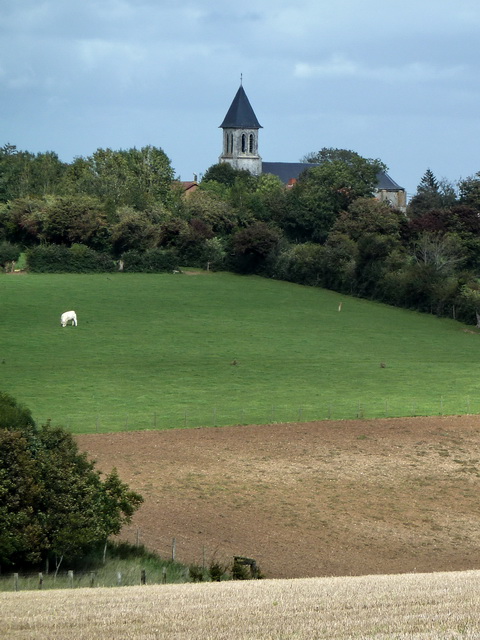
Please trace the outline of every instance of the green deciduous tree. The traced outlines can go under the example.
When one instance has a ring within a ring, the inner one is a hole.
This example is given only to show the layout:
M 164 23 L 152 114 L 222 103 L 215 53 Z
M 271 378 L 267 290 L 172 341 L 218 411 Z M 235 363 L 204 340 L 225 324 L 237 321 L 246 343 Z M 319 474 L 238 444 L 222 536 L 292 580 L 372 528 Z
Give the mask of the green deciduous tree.
M 110 226 L 111 241 L 114 254 L 118 256 L 127 251 L 133 250 L 144 251 L 158 246 L 160 238 L 160 226 L 153 223 L 148 215 L 142 212 L 139 212 L 130 207 L 125 206 L 118 209 L 117 214 L 118 221 Z
M 373 197 L 377 182 L 377 177 L 380 165 L 378 161 L 367 160 L 350 151 L 351 155 L 347 161 L 335 157 L 305 171 L 288 194 L 288 205 L 283 218 L 280 223 L 292 240 L 324 242 L 338 215 L 342 211 L 347 209 L 357 198 L 366 197 Z
M 22 408 L 8 395 L 0 393 L 0 564 L 7 565 L 37 564 L 51 555 L 57 556 L 57 569 L 61 558 L 74 559 L 106 540 L 110 535 L 118 533 L 142 502 L 141 496 L 131 490 L 119 478 L 114 469 L 104 480 L 84 453 L 80 453 L 72 436 L 64 430 L 47 425 L 37 429 L 28 410 Z
M 75 243 L 82 243 L 97 249 L 104 249 L 108 241 L 108 235 L 107 222 L 103 207 L 98 199 L 83 195 L 55 196 L 49 195 L 41 198 L 19 198 L 11 201 L 2 207 L 0 214 L 0 223 L 4 228 L 7 239 L 28 246 L 40 243 L 52 243 L 70 246 Z
M 424 232 L 416 240 L 413 247 L 413 256 L 417 264 L 432 269 L 435 274 L 442 276 L 451 275 L 456 267 L 461 264 L 464 259 L 461 242 L 456 234 L 441 234 Z
M 80 243 L 99 248 L 106 242 L 107 233 L 107 222 L 103 207 L 97 198 L 78 196 L 66 196 L 48 199 L 46 203 L 46 212 L 47 216 L 44 231 L 44 238 L 47 242 L 69 246 L 76 243 Z
M 4 202 L 16 198 L 33 197 L 60 193 L 62 178 L 66 170 L 66 164 L 62 163 L 54 152 L 48 152 L 35 154 L 17 149 L 15 145 L 5 144 L 0 150 L 0 201 Z
M 0 224 L 3 230 L 4 237 L 9 241 L 20 244 L 24 246 L 30 246 L 45 241 L 45 226 L 47 221 L 46 204 L 45 199 L 38 198 L 17 198 L 1 206 L 0 211 Z
M 240 170 L 233 167 L 228 163 L 217 163 L 208 168 L 201 181 L 205 183 L 214 181 L 231 188 L 238 180 L 252 184 L 256 179 L 246 170 Z
M 65 192 L 86 194 L 97 197 L 105 204 L 109 213 L 114 214 L 116 207 L 129 206 L 141 212 L 157 203 L 169 204 L 173 196 L 172 185 L 174 174 L 170 161 L 162 149 L 151 146 L 147 146 L 140 149 L 133 148 L 128 150 L 97 149 L 89 158 L 77 158 L 67 170 L 64 180 Z
M 282 236 L 281 232 L 277 229 L 268 225 L 263 222 L 257 222 L 249 226 L 236 232 L 231 238 L 231 244 L 233 253 L 232 258 L 232 265 L 234 269 L 243 273 L 259 273 L 263 271 L 267 260 L 274 260 L 281 246 Z
M 478 172 L 473 176 L 471 176 L 459 182 L 460 202 L 469 206 L 471 206 L 480 211 L 480 172 Z
M 325 250 L 323 262 L 321 285 L 327 288 L 347 293 L 354 293 L 355 272 L 357 245 L 350 237 L 344 234 L 331 232 L 325 245 Z
M 471 282 L 462 286 L 461 291 L 461 295 L 463 298 L 473 310 L 475 314 L 476 318 L 476 324 L 477 328 L 480 328 L 480 284 L 477 282 Z
M 301 160 L 301 162 L 308 163 L 316 163 L 320 164 L 328 162 L 335 162 L 339 161 L 352 166 L 356 166 L 360 162 L 364 161 L 376 168 L 376 172 L 383 170 L 384 172 L 387 168 L 382 161 L 378 159 L 365 159 L 356 152 L 351 150 L 337 148 L 325 147 L 316 152 L 311 152 L 305 155 Z
M 207 182 L 187 199 L 185 206 L 186 216 L 189 218 L 196 218 L 201 220 L 210 226 L 213 232 L 222 235 L 229 235 L 239 224 L 239 217 L 237 212 L 230 202 L 229 191 L 226 189 L 216 189 L 214 185 L 223 186 L 219 183 Z
M 21 252 L 19 246 L 4 241 L 0 243 L 0 267 L 6 267 L 8 263 L 12 263 L 18 260 Z
M 332 232 L 344 233 L 357 242 L 364 234 L 379 234 L 385 236 L 389 236 L 398 241 L 399 241 L 402 228 L 406 225 L 405 216 L 399 211 L 391 207 L 388 203 L 382 202 L 373 198 L 359 198 L 350 204 L 347 210 L 341 212 L 333 225 Z
M 131 175 L 128 195 L 125 203 L 139 210 L 144 211 L 158 203 L 170 205 L 173 195 L 172 184 L 174 173 L 170 160 L 162 149 L 149 145 L 139 149 L 133 148 L 126 151 L 127 164 Z
M 289 246 L 286 250 L 282 251 L 276 262 L 275 269 L 275 277 L 297 283 L 306 285 L 317 286 L 322 284 L 323 267 L 326 250 L 324 246 L 314 243 L 303 243 Z

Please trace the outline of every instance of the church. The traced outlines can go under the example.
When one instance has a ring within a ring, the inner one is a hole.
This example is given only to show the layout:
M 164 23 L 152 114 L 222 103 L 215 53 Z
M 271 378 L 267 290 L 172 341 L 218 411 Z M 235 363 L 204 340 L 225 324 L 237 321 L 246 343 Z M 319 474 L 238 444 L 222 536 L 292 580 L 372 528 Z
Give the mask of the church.
M 316 165 L 307 163 L 275 162 L 264 162 L 259 153 L 259 131 L 262 127 L 259 122 L 249 101 L 242 84 L 241 84 L 220 127 L 223 131 L 223 151 L 219 159 L 219 163 L 226 162 L 236 169 L 247 170 L 254 175 L 265 173 L 276 175 L 287 185 L 292 185 L 303 171 Z M 392 180 L 388 174 L 382 171 L 377 176 L 378 180 L 375 197 L 381 201 L 387 201 L 404 212 L 406 208 L 406 190 Z

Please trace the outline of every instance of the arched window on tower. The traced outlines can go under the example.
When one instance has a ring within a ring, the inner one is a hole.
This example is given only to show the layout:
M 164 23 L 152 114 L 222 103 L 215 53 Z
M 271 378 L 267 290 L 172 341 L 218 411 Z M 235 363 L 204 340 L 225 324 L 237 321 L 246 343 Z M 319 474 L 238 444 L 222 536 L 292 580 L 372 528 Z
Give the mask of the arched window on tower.
M 242 142 L 241 147 L 242 153 L 245 153 L 247 149 L 246 139 L 246 135 L 244 134 L 242 134 Z
M 254 152 L 254 138 L 253 134 L 250 134 L 249 139 L 249 153 L 253 154 Z

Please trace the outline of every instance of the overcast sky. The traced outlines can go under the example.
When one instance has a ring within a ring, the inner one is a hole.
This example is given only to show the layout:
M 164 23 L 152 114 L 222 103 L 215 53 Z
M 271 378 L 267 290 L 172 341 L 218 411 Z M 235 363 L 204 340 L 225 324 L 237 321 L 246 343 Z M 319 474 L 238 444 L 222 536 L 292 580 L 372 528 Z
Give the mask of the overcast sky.
M 306 153 L 326 147 L 349 148 L 368 158 L 379 158 L 388 166 L 391 177 L 413 194 L 425 170 L 430 167 L 437 177 L 454 181 L 480 172 L 480 0 L 76 0 L 0 0 L 0 145 L 10 143 L 30 152 L 55 151 L 64 162 L 92 154 L 97 148 L 123 149 L 153 145 L 165 150 L 178 176 L 187 181 L 217 162 L 223 146 L 220 125 L 243 78 L 243 86 L 261 125 L 260 153 L 264 161 L 299 161 Z

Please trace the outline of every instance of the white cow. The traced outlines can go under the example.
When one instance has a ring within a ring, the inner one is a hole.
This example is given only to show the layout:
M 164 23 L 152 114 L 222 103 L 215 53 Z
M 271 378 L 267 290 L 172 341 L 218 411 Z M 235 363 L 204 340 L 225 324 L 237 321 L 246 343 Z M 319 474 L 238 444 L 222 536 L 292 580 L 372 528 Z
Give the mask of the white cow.
M 72 326 L 77 326 L 77 316 L 75 311 L 66 311 L 68 312 L 64 312 L 61 316 L 61 326 L 64 327 L 69 323 L 67 322 L 71 321 L 72 322 Z

